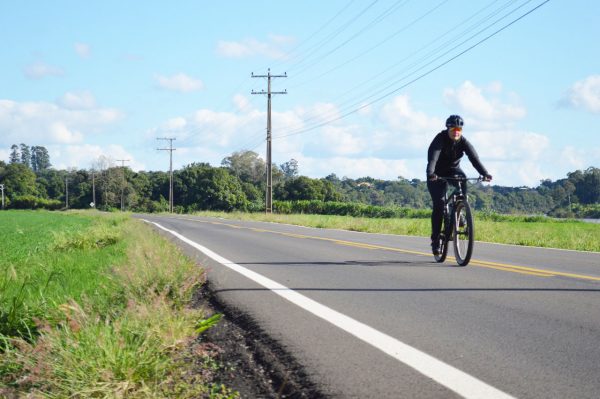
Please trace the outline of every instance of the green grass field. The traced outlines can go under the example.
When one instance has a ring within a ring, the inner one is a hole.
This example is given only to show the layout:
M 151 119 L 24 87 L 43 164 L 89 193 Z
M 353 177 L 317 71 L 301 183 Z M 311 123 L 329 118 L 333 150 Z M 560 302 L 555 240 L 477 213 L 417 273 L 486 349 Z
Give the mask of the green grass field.
M 102 214 L 93 212 L 69 213 L 24 211 L 0 211 L 0 320 L 0 397 L 45 397 L 52 398 L 75 397 L 202 397 L 221 398 L 236 397 L 236 393 L 209 380 L 210 370 L 205 373 L 193 372 L 199 365 L 189 361 L 191 351 L 209 367 L 216 367 L 195 341 L 197 327 L 205 324 L 203 312 L 188 307 L 193 290 L 203 281 L 202 270 L 142 222 L 131 219 L 126 215 Z
M 539 218 L 517 217 L 496 217 L 492 218 L 487 215 L 475 215 L 475 238 L 479 241 L 520 245 L 545 247 L 600 252 L 600 224 L 595 224 L 569 220 L 556 220 Z M 365 218 L 346 216 L 297 214 L 290 215 L 255 213 L 247 213 L 199 212 L 197 215 L 292 224 L 312 227 L 341 229 L 364 232 L 408 235 L 429 237 L 431 233 L 430 219 L 393 218 L 385 219 Z

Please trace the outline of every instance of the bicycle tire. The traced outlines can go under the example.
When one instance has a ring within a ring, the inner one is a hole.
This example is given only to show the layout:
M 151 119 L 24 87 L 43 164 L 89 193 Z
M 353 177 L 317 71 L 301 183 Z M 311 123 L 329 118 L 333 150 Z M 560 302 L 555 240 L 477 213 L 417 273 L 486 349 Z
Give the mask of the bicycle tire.
M 459 266 L 464 266 L 468 265 L 472 255 L 474 243 L 474 226 L 472 213 L 469 203 L 465 201 L 459 201 L 456 205 L 453 215 L 454 225 L 454 252 L 456 260 Z
M 434 254 L 434 259 L 435 257 L 436 262 L 440 263 L 444 262 L 447 256 L 448 248 L 448 240 L 450 229 L 448 223 L 447 217 L 444 217 L 441 231 L 444 232 L 439 235 L 439 241 L 440 251 L 438 255 Z

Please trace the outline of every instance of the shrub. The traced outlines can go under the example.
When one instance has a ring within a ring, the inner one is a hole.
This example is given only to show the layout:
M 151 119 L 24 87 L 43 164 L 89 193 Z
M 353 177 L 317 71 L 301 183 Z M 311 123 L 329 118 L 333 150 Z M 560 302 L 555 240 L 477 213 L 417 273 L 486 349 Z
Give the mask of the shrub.
M 26 195 L 22 196 L 18 196 L 13 198 L 11 202 L 11 208 L 18 209 L 40 209 L 57 210 L 63 208 L 63 203 L 58 200 L 47 199 L 36 197 L 32 195 Z

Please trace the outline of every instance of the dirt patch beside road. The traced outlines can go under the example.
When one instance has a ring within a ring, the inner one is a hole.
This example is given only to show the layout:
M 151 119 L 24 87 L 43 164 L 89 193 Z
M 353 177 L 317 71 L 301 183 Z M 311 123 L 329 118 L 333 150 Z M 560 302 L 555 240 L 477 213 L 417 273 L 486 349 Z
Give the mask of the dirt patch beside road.
M 272 339 L 249 317 L 219 301 L 211 290 L 207 281 L 195 296 L 193 307 L 204 308 L 211 312 L 224 314 L 219 323 L 201 334 L 196 343 L 214 346 L 215 358 L 222 366 L 214 372 L 213 380 L 239 392 L 242 398 L 290 398 L 297 399 L 325 397 L 308 377 L 302 366 L 280 345 Z

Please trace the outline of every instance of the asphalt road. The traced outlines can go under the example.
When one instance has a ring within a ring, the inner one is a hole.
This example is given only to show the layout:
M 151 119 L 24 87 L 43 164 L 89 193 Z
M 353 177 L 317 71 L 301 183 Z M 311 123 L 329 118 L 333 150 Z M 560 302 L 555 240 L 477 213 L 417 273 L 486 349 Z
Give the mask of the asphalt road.
M 600 254 L 477 243 L 471 265 L 457 268 L 451 257 L 443 264 L 434 263 L 426 238 L 361 233 L 255 222 L 247 222 L 197 217 L 142 217 L 169 230 L 187 251 L 194 251 L 208 271 L 208 278 L 222 300 L 246 312 L 303 364 L 313 380 L 320 382 L 321 390 L 332 397 L 351 398 L 461 398 L 600 398 Z

